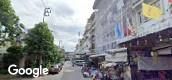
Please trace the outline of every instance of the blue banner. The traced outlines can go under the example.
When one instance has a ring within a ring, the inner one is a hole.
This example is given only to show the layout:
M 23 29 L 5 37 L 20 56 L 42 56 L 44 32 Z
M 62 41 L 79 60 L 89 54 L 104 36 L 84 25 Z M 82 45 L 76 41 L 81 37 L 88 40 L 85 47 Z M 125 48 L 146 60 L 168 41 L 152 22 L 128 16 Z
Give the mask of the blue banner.
M 120 39 L 124 37 L 123 29 L 120 23 L 116 23 L 115 26 L 115 37 L 116 39 Z

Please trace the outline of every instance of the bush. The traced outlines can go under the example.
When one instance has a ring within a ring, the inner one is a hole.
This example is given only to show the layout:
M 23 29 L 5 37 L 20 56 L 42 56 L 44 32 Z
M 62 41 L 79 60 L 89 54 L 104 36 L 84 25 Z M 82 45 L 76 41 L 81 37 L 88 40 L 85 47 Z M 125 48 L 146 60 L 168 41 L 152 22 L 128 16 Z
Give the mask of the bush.
M 5 69 L 6 67 L 7 69 L 9 65 L 14 64 L 18 65 L 20 59 L 22 58 L 23 54 L 23 47 L 19 46 L 12 46 L 7 49 L 8 54 L 5 54 L 3 57 L 3 61 Z
M 8 70 L 6 69 L 0 69 L 0 74 L 8 74 Z

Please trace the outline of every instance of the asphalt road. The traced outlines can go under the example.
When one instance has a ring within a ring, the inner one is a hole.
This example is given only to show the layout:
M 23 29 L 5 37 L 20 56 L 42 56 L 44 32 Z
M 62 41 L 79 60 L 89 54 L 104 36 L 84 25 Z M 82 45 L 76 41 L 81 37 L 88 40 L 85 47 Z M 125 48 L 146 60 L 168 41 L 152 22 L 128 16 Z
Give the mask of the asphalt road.
M 64 67 L 63 75 L 61 79 L 62 80 L 91 80 L 88 78 L 83 78 L 82 74 L 81 73 L 81 68 L 77 66 L 72 67 L 72 66 L 71 62 L 67 62 L 65 66 Z

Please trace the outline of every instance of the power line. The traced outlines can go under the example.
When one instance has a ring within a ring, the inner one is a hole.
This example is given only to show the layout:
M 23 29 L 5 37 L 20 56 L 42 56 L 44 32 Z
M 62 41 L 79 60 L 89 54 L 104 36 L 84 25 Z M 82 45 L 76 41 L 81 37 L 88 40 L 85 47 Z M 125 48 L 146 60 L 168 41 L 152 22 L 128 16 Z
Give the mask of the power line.
M 54 20 L 55 15 L 51 13 L 52 10 L 49 6 L 48 8 L 44 1 L 46 0 L 41 0 L 44 7 L 43 19 L 43 23 L 45 21 L 45 17 L 50 16 L 50 12 L 51 14 L 51 16 L 49 21 L 53 29 L 53 27 L 55 27 L 54 23 L 55 19 Z M 52 30 L 52 33 L 54 33 L 54 36 L 59 36 L 56 34 L 58 33 Z M 47 1 L 47 3 L 48 3 L 48 2 Z
M 46 8 L 46 4 L 45 4 L 44 0 L 41 0 L 43 7 Z
M 47 7 L 44 1 L 45 0 L 41 0 L 42 3 L 44 8 L 43 17 L 43 23 L 45 21 L 45 17 L 50 16 L 51 11 L 50 7 Z

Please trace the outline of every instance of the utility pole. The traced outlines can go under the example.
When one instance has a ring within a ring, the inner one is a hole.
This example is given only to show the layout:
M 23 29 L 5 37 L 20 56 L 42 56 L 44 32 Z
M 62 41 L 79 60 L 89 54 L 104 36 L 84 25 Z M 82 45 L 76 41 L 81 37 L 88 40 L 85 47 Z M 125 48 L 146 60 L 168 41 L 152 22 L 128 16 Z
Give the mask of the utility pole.
M 50 16 L 51 10 L 48 6 L 47 8 L 44 8 L 43 19 L 43 23 L 45 21 L 45 17 Z

